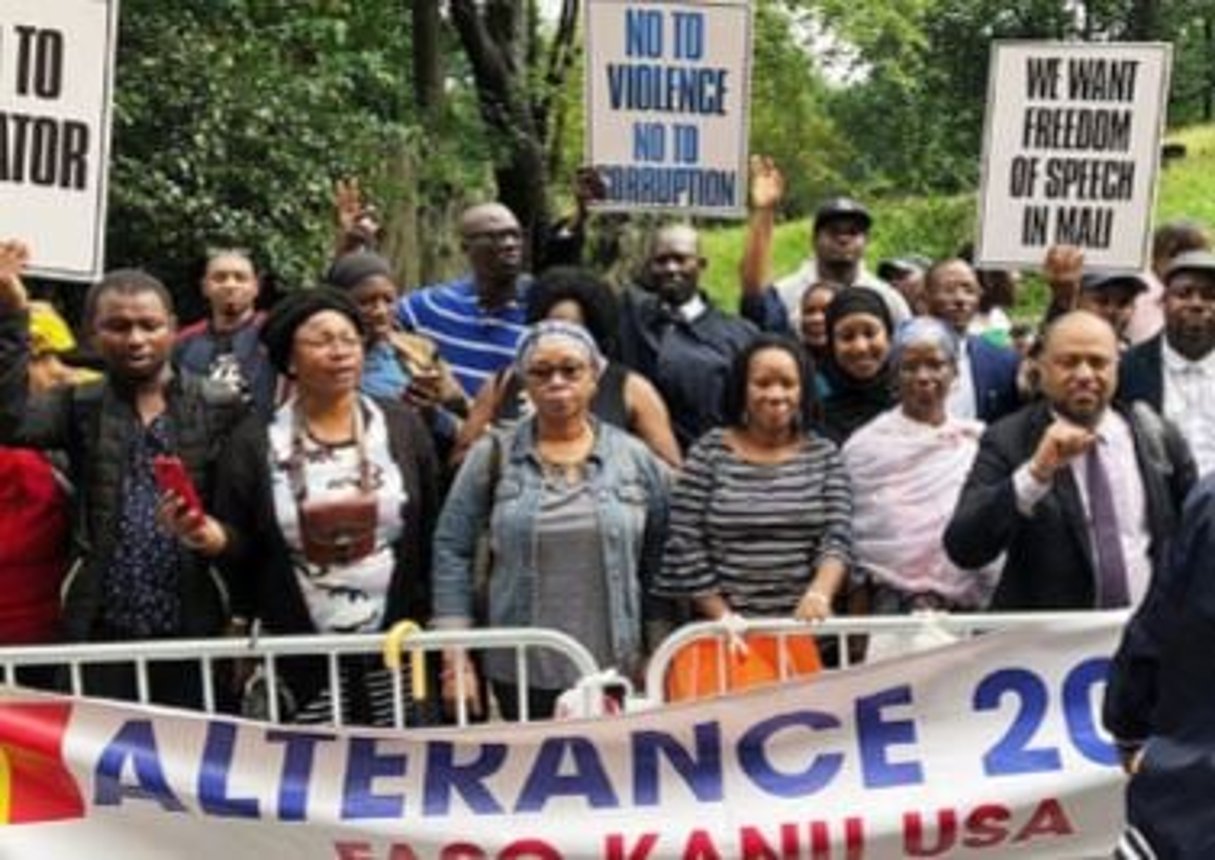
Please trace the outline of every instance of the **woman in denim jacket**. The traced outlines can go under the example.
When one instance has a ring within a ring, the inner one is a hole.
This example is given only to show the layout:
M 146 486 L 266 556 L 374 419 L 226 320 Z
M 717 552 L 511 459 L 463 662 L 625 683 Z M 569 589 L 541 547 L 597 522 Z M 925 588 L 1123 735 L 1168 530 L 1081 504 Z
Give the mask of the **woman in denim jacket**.
M 588 411 L 604 361 L 592 337 L 581 327 L 567 322 L 543 321 L 522 340 L 515 366 L 537 410 L 507 435 L 489 434 L 473 446 L 454 482 L 436 529 L 434 553 L 434 625 L 443 629 L 473 625 L 478 541 L 488 524 L 490 547 L 487 620 L 489 626 L 531 626 L 561 629 L 585 644 L 600 664 L 634 673 L 644 657 L 643 627 L 646 585 L 660 563 L 667 515 L 666 469 L 644 445 L 621 430 L 597 421 Z M 551 717 L 558 694 L 578 679 L 572 665 L 558 655 L 537 650 L 528 657 L 528 714 L 533 717 Z M 504 717 L 517 720 L 521 698 L 513 651 L 486 654 L 482 664 Z

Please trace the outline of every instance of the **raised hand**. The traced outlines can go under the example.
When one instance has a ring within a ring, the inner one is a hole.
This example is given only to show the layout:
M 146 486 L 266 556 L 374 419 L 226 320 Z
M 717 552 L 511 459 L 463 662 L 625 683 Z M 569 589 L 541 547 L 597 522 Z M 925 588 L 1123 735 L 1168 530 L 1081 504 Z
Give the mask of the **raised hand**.
M 1084 251 L 1076 246 L 1063 244 L 1051 246 L 1046 253 L 1043 266 L 1043 277 L 1046 281 L 1057 304 L 1068 308 L 1073 307 L 1079 292 L 1084 262 Z
M 0 241 L 0 309 L 8 311 L 17 311 L 25 309 L 28 304 L 28 298 L 21 276 L 30 258 L 28 246 L 23 241 L 11 239 Z
M 350 231 L 354 229 L 359 216 L 363 210 L 363 201 L 361 189 L 357 177 L 347 179 L 340 179 L 335 182 L 333 199 L 336 217 L 339 225 L 343 231 Z
M 783 198 L 785 182 L 782 174 L 771 157 L 760 155 L 752 155 L 750 159 L 750 202 L 753 209 L 775 209 Z

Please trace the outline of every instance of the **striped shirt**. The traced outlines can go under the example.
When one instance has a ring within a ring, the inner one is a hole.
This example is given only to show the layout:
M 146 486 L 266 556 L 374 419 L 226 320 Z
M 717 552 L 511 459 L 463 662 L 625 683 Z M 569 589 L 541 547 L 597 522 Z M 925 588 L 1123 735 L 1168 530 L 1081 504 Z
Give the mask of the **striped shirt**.
M 448 283 L 417 290 L 403 297 L 398 305 L 398 318 L 405 328 L 428 337 L 436 343 L 439 354 L 451 367 L 455 376 L 468 396 L 474 397 L 487 379 L 514 359 L 517 345 L 526 330 L 524 301 L 528 281 L 520 277 L 516 299 L 490 312 L 481 306 L 473 278 L 469 275 Z
M 692 449 L 671 496 L 669 531 L 661 573 L 655 579 L 654 590 L 661 594 L 693 597 L 720 594 L 737 613 L 769 617 L 791 615 L 819 565 L 830 556 L 851 563 L 852 490 L 836 446 L 820 437 L 809 437 L 801 449 L 789 459 L 779 464 L 757 464 L 743 460 L 726 445 L 724 429 L 714 429 L 701 438 Z

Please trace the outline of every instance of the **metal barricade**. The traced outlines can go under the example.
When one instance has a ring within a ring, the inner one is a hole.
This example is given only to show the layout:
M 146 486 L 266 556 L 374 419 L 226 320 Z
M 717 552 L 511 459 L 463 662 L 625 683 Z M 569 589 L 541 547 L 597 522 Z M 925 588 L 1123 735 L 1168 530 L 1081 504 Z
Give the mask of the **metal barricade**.
M 715 642 L 716 676 L 720 683 L 716 695 L 728 692 L 729 671 L 726 664 L 730 658 L 731 638 L 743 634 L 762 634 L 774 636 L 783 645 L 775 650 L 779 659 L 775 671 L 779 680 L 789 679 L 792 673 L 784 642 L 787 638 L 812 636 L 821 644 L 833 645 L 838 658 L 838 668 L 847 668 L 857 662 L 857 645 L 874 636 L 903 635 L 909 637 L 928 631 L 943 633 L 955 639 L 1008 629 L 1018 629 L 1056 622 L 1094 617 L 1092 611 L 1042 612 L 956 614 L 928 612 L 899 616 L 868 616 L 831 618 L 815 625 L 788 618 L 736 618 L 731 622 L 709 621 L 690 624 L 676 630 L 658 646 L 648 664 L 645 685 L 646 699 L 650 707 L 668 701 L 668 679 L 676 658 L 684 647 L 706 641 Z M 1109 615 L 1127 616 L 1127 610 L 1114 610 Z
M 437 676 L 426 656 L 448 651 L 455 658 L 455 723 L 469 724 L 467 674 L 461 670 L 470 654 L 498 650 L 513 651 L 518 681 L 520 720 L 528 721 L 528 652 L 541 649 L 558 652 L 573 665 L 586 699 L 584 707 L 593 714 L 601 705 L 592 679 L 604 676 L 594 657 L 580 642 L 559 631 L 535 628 L 512 628 L 422 631 L 412 622 L 402 622 L 386 634 L 316 635 L 94 643 L 0 648 L 0 684 L 20 686 L 22 670 L 49 666 L 55 673 L 54 691 L 80 696 L 89 694 L 85 676 L 96 667 L 129 667 L 134 674 L 135 702 L 154 705 L 150 669 L 158 665 L 198 667 L 200 692 L 196 709 L 212 715 L 221 712 L 217 678 L 231 674 L 239 664 L 241 677 L 259 675 L 266 691 L 265 718 L 272 723 L 282 723 L 281 662 L 295 658 L 313 658 L 324 661 L 329 692 L 329 725 L 344 725 L 346 687 L 342 677 L 343 658 L 378 658 L 391 675 L 392 725 L 400 729 L 409 723 L 409 704 L 421 700 L 433 701 L 441 695 L 433 683 Z

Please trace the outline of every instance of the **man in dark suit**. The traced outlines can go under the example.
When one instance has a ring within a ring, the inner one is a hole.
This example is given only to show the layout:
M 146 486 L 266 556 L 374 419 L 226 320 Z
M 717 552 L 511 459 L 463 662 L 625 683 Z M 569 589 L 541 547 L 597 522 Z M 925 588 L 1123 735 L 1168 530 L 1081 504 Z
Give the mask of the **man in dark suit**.
M 988 428 L 943 539 L 950 559 L 962 569 L 979 569 L 1006 552 L 1006 562 L 991 607 L 1004 610 L 1106 608 L 1136 604 L 1142 597 L 1175 526 L 1178 511 L 1194 479 L 1194 464 L 1180 432 L 1146 408 L 1128 410 L 1112 406 L 1118 363 L 1118 345 L 1109 323 L 1088 312 L 1075 310 L 1056 319 L 1045 333 L 1039 365 L 1043 398 Z
M 1016 410 L 1019 404 L 1019 396 L 1017 388 L 1018 356 L 1013 350 L 993 344 L 980 336 L 968 334 L 968 328 L 978 310 L 983 290 L 976 273 L 969 263 L 960 259 L 949 259 L 934 264 L 924 276 L 924 299 L 929 314 L 939 319 L 954 330 L 961 342 L 958 354 L 958 372 L 947 405 L 950 415 L 962 418 L 975 418 L 990 423 Z
M 1126 352 L 1121 362 L 1119 387 L 1121 398 L 1127 402 L 1144 401 L 1177 424 L 1190 445 L 1202 475 L 1208 474 L 1215 466 L 1215 301 L 1215 255 L 1203 250 L 1178 255 L 1165 271 L 1163 303 L 1165 323 L 1163 332 Z

